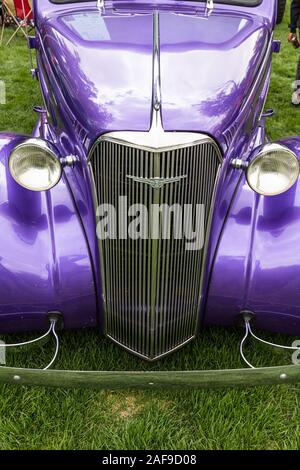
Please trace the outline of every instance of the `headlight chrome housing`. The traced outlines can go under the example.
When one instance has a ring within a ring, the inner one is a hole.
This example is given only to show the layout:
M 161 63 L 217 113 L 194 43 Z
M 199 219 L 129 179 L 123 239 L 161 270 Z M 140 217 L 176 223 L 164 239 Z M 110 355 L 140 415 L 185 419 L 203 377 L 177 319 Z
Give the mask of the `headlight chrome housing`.
M 59 160 L 47 142 L 40 139 L 36 139 L 29 139 L 15 148 L 12 152 L 9 158 L 9 167 L 11 175 L 16 182 L 23 187 L 32 191 L 45 191 L 54 187 L 60 180 L 62 172 L 62 168 Z
M 295 183 L 299 176 L 300 166 L 296 155 L 285 146 L 278 144 L 267 144 L 262 149 L 250 163 L 247 169 L 246 174 L 247 181 L 250 187 L 257 193 L 266 196 L 273 196 L 281 194 L 290 189 Z

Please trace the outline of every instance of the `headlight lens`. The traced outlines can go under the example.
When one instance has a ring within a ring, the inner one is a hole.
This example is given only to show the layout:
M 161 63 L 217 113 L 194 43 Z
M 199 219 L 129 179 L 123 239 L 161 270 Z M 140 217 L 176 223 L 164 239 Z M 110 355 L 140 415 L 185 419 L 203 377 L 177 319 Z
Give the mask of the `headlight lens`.
M 12 176 L 18 184 L 27 189 L 34 191 L 42 191 L 49 190 L 57 184 L 61 177 L 61 164 L 46 142 L 38 139 L 30 139 L 14 149 L 9 158 L 9 168 Z
M 267 144 L 262 150 L 254 159 L 247 168 L 247 180 L 250 187 L 257 193 L 267 196 L 271 196 L 278 195 L 285 192 L 293 186 L 299 175 L 299 162 L 295 154 L 287 148 L 278 144 Z

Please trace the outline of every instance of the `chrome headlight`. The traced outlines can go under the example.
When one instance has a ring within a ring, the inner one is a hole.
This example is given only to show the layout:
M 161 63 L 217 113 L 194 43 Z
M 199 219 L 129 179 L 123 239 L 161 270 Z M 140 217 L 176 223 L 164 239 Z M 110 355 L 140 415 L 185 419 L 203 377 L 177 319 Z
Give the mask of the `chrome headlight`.
M 9 166 L 10 172 L 15 181 L 23 187 L 33 191 L 43 191 L 48 190 L 55 186 L 60 180 L 62 171 L 60 162 L 50 147 L 45 141 L 38 139 L 29 139 L 15 148 L 9 158 Z
M 287 148 L 278 144 L 266 144 L 263 148 L 248 166 L 246 174 L 248 184 L 254 191 L 262 195 L 269 196 L 278 195 L 285 192 L 293 186 L 299 176 L 299 162 L 295 154 Z

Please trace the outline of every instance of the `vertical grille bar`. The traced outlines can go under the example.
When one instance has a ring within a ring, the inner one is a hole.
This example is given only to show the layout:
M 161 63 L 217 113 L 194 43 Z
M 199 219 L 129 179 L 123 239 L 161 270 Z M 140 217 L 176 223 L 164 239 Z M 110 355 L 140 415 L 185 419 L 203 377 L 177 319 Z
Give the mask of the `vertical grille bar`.
M 198 320 L 205 249 L 190 251 L 186 249 L 187 238 L 174 239 L 173 232 L 174 218 L 171 227 L 171 239 L 142 239 L 120 238 L 120 216 L 118 216 L 116 226 L 116 239 L 108 239 L 99 241 L 104 298 L 106 335 L 129 350 L 149 360 L 155 359 L 178 348 L 194 336 Z M 204 205 L 204 223 L 205 237 L 208 237 L 210 214 L 217 175 L 220 165 L 220 154 L 214 142 L 207 138 L 204 142 L 200 141 L 192 145 L 163 152 L 153 152 L 107 139 L 100 139 L 95 146 L 90 157 L 99 204 L 110 204 L 115 207 L 117 216 L 121 211 L 119 197 L 127 197 L 128 208 L 135 204 L 143 204 L 148 210 L 148 216 L 152 204 L 180 205 L 184 214 L 184 205 L 189 204 L 195 209 L 198 203 Z M 156 189 L 147 184 L 130 180 L 126 175 L 131 175 L 144 178 L 170 178 L 186 175 L 183 179 Z M 129 225 L 132 220 L 123 211 L 121 215 Z M 152 229 L 149 225 L 149 235 Z

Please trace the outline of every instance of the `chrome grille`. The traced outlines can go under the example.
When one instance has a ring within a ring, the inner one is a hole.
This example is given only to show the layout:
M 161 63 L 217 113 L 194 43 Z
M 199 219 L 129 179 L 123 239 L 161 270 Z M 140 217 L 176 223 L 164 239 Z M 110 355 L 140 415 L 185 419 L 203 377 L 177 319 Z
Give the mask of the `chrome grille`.
M 147 359 L 154 360 L 176 349 L 194 337 L 199 316 L 200 296 L 204 251 L 186 251 L 186 240 L 168 239 L 118 239 L 108 239 L 99 242 L 104 296 L 106 335 L 122 346 Z M 99 140 L 92 151 L 90 161 L 94 177 L 98 204 L 112 204 L 119 210 L 119 196 L 127 196 L 128 207 L 134 204 L 142 204 L 149 208 L 151 204 L 181 204 L 205 204 L 205 234 L 208 230 L 211 206 L 217 174 L 220 166 L 220 156 L 218 148 L 211 139 L 206 138 L 194 144 L 164 151 L 153 151 L 105 138 Z M 161 177 L 168 178 L 187 174 L 185 179 L 166 185 L 159 189 L 128 179 L 128 174 L 146 178 Z M 120 221 L 117 219 L 117 228 L 120 229 Z

